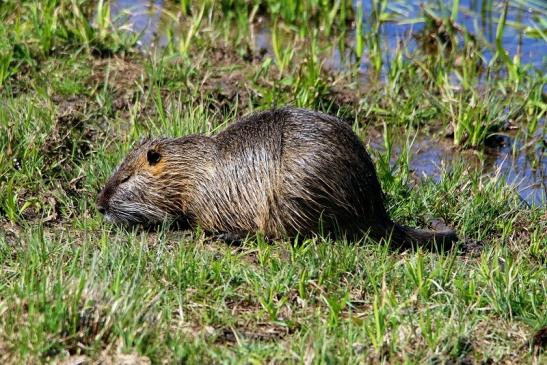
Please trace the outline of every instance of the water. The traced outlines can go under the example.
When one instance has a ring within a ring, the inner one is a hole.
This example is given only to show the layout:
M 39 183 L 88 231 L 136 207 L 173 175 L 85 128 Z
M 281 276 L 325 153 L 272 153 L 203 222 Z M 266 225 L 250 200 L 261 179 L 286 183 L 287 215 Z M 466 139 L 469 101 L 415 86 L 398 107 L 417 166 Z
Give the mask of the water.
M 542 0 L 532 1 L 518 0 L 509 2 L 506 26 L 503 35 L 503 46 L 511 57 L 519 53 L 522 63 L 528 64 L 540 69 L 545 69 L 547 62 L 547 43 L 544 39 L 533 37 L 528 34 L 530 29 L 537 27 L 545 30 L 545 23 L 541 24 L 541 17 L 544 23 L 547 12 L 547 3 Z M 504 5 L 503 1 L 491 1 L 461 0 L 456 23 L 466 29 L 472 34 L 479 38 L 483 38 L 491 45 L 482 51 L 486 61 L 490 61 L 494 53 L 494 47 L 497 25 Z M 420 4 L 425 2 L 416 0 L 396 1 L 391 0 L 387 8 L 394 21 L 383 23 L 380 29 L 386 50 L 395 50 L 400 40 L 406 40 L 405 47 L 411 50 L 417 46 L 415 40 L 409 36 L 412 32 L 419 33 L 424 27 L 422 10 Z M 448 16 L 451 12 L 452 1 L 427 1 L 427 6 L 436 16 Z M 362 1 L 365 16 L 371 12 L 371 1 Z
M 119 24 L 128 25 L 132 31 L 142 34 L 138 43 L 144 48 L 148 48 L 156 46 L 164 46 L 166 41 L 166 33 L 169 28 L 173 26 L 178 10 L 176 2 L 172 1 L 156 0 L 110 0 L 112 18 Z
M 544 134 L 545 126 L 540 126 L 536 134 L 524 144 L 516 139 L 514 133 L 503 136 L 501 146 L 480 151 L 460 151 L 455 149 L 449 141 L 439 141 L 427 136 L 417 138 L 412 148 L 413 156 L 410 168 L 418 175 L 439 177 L 439 166 L 449 164 L 456 159 L 463 160 L 472 167 L 481 169 L 484 173 L 505 175 L 509 183 L 513 184 L 523 200 L 530 204 L 545 204 L 547 200 L 547 140 Z M 533 28 L 546 29 L 547 2 L 540 0 L 510 0 L 502 44 L 511 57 L 519 55 L 521 62 L 544 72 L 547 68 L 547 43 L 544 39 L 531 36 L 529 32 Z M 157 0 L 112 0 L 111 5 L 112 16 L 141 34 L 140 45 L 146 49 L 165 45 L 167 41 L 167 30 L 172 30 L 177 19 L 180 15 L 176 2 Z M 387 66 L 399 43 L 403 42 L 406 49 L 411 51 L 420 46 L 413 35 L 424 30 L 423 12 L 420 5 L 423 1 L 408 0 L 402 1 L 388 1 L 387 10 L 391 21 L 382 23 L 379 30 L 383 49 L 383 64 Z M 456 23 L 489 44 L 483 51 L 484 62 L 489 62 L 495 53 L 494 45 L 497 26 L 504 3 L 500 1 L 461 0 Z M 268 20 L 254 27 L 254 40 L 256 50 L 263 49 L 273 57 L 269 24 Z M 334 45 L 330 54 L 324 61 L 326 66 L 334 70 L 343 70 L 347 67 L 345 63 L 351 58 L 349 50 L 341 50 Z M 445 16 L 451 12 L 452 1 L 429 1 L 426 6 L 437 16 Z M 365 29 L 370 26 L 371 1 L 362 1 Z M 360 63 L 360 69 L 365 75 L 369 66 L 366 51 Z M 350 32 L 348 43 L 354 44 L 355 34 Z M 401 139 L 399 147 L 406 142 Z
M 534 136 L 530 142 L 534 142 L 540 146 L 533 148 L 528 148 L 510 136 L 501 137 L 503 145 L 499 147 L 487 147 L 484 151 L 470 150 L 461 151 L 454 147 L 450 140 L 438 140 L 426 135 L 418 135 L 411 147 L 412 159 L 410 163 L 410 168 L 416 176 L 421 177 L 428 176 L 438 180 L 443 166 L 448 166 L 455 161 L 464 161 L 469 168 L 479 169 L 485 174 L 492 176 L 504 176 L 507 182 L 513 186 L 523 201 L 530 205 L 544 205 L 547 200 L 547 145 L 545 140 L 542 141 L 539 135 Z M 396 143 L 395 152 L 400 151 L 405 139 Z

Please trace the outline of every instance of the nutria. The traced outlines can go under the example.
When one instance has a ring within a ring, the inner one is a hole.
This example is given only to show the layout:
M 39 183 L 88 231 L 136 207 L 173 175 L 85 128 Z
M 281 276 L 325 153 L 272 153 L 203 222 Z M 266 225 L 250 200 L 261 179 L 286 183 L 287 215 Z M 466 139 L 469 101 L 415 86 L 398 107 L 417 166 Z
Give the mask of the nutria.
M 110 221 L 122 225 L 155 224 L 168 219 L 188 222 L 192 225 L 198 224 L 207 232 L 233 237 L 241 237 L 259 232 L 271 239 L 308 235 L 317 233 L 343 235 L 355 240 L 367 234 L 376 239 L 391 238 L 392 243 L 405 247 L 415 244 L 451 243 L 456 240 L 455 232 L 436 232 L 412 229 L 394 223 L 385 211 L 383 194 L 371 158 L 349 124 L 333 116 L 308 110 L 293 108 L 282 108 L 252 114 L 233 124 L 215 136 L 192 135 L 179 138 L 162 138 L 143 141 L 131 151 L 106 184 L 97 199 L 98 210 Z

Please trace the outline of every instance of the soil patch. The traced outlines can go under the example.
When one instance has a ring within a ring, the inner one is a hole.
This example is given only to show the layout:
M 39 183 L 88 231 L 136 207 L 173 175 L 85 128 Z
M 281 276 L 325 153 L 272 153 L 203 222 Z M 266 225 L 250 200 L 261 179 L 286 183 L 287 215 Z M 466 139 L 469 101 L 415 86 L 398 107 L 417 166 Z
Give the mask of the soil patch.
M 94 59 L 92 66 L 92 72 L 88 83 L 98 89 L 106 87 L 112 92 L 113 101 L 112 105 L 115 110 L 127 110 L 132 103 L 136 94 L 137 86 L 146 78 L 141 57 L 135 54 L 133 58 L 121 57 L 116 57 L 100 59 Z
M 247 341 L 275 341 L 280 340 L 289 335 L 291 331 L 288 327 L 272 323 L 249 323 L 248 326 L 243 325 L 234 327 L 224 328 L 217 330 L 217 334 L 216 343 L 224 344 L 235 343 L 242 340 Z

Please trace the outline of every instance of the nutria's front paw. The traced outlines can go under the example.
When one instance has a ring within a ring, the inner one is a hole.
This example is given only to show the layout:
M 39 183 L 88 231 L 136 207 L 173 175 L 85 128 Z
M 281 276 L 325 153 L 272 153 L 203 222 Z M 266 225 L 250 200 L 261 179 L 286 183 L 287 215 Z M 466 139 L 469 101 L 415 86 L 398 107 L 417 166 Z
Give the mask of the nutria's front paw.
M 214 238 L 220 241 L 224 241 L 229 244 L 238 245 L 242 244 L 244 240 L 245 240 L 247 236 L 245 234 L 233 232 L 225 232 L 227 233 L 223 233 L 215 235 Z

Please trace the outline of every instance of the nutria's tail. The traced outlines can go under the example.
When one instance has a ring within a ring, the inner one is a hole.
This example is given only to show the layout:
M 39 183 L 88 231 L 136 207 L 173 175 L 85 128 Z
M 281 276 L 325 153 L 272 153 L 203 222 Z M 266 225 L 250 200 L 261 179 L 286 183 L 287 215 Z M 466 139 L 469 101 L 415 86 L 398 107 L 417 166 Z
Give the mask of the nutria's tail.
M 458 239 L 455 231 L 434 231 L 415 229 L 397 224 L 396 222 L 390 228 L 386 229 L 386 238 L 391 238 L 391 241 L 394 246 L 406 249 L 419 246 L 431 250 L 450 250 Z

